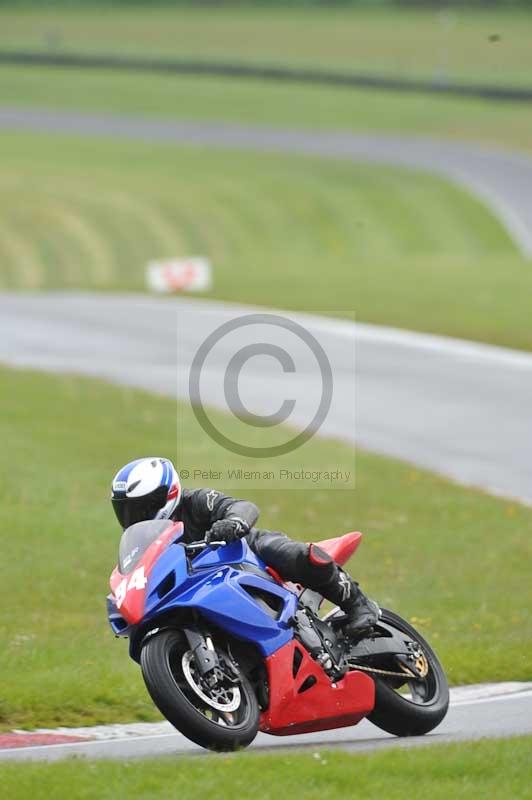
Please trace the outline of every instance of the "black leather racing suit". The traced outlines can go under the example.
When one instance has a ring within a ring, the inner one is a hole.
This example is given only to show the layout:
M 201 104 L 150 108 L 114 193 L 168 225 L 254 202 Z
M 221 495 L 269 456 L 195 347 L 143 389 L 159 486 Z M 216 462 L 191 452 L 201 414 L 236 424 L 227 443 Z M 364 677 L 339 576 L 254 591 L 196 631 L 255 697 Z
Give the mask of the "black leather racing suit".
M 348 588 L 348 576 L 340 570 L 330 556 L 317 546 L 292 540 L 283 533 L 253 528 L 259 516 L 259 509 L 254 503 L 233 498 L 212 489 L 203 488 L 194 490 L 184 490 L 180 504 L 172 516 L 174 520 L 183 522 L 185 541 L 190 542 L 201 540 L 214 522 L 224 519 L 238 518 L 248 526 L 250 531 L 245 538 L 250 547 L 267 565 L 271 567 L 284 579 L 299 583 L 311 589 L 318 591 L 334 603 L 341 604 L 349 593 Z

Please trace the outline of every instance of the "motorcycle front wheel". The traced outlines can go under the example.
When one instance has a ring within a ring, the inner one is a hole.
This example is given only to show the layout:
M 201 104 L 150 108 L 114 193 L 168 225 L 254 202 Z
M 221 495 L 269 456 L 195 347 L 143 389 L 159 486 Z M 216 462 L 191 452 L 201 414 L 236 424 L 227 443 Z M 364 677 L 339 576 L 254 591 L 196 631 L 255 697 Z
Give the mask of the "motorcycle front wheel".
M 142 648 L 140 660 L 143 677 L 149 693 L 156 706 L 170 723 L 185 736 L 202 747 L 216 751 L 231 751 L 248 746 L 257 734 L 260 714 L 256 696 L 247 678 L 241 673 L 237 679 L 233 676 L 220 674 L 215 685 L 211 686 L 202 678 L 196 666 L 193 654 L 183 636 L 176 630 L 167 629 L 151 636 Z
M 376 689 L 375 708 L 367 718 L 379 728 L 397 736 L 414 736 L 426 734 L 435 728 L 445 717 L 449 704 L 449 693 L 447 680 L 442 667 L 436 655 L 424 638 L 405 620 L 395 613 L 381 608 L 381 621 L 398 631 L 419 647 L 423 676 L 407 680 L 385 675 L 373 674 Z M 378 623 L 375 629 L 378 635 Z

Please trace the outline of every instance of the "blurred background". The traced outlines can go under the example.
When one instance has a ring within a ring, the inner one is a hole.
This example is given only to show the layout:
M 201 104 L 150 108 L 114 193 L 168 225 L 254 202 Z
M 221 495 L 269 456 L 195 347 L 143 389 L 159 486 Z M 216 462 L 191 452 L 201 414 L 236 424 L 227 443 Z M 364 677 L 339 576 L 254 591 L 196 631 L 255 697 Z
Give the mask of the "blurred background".
M 183 296 L 306 312 L 528 350 L 532 349 L 529 193 L 524 187 L 507 214 L 490 199 L 490 176 L 461 170 L 498 153 L 496 184 L 506 199 L 518 177 L 525 185 L 532 145 L 532 10 L 530 2 L 286 2 L 282 3 L 10 2 L 0 0 L 0 289 L 6 314 L 15 292 L 90 291 L 110 302 L 122 292 L 149 293 L 147 265 L 200 258 L 209 265 L 209 282 Z M 5 536 L 4 606 L 0 724 L 6 729 L 156 719 L 136 669 L 106 629 L 103 603 L 119 537 L 107 499 L 113 471 L 132 458 L 153 453 L 175 457 L 177 408 L 172 398 L 89 378 L 80 358 L 78 376 L 47 373 L 49 343 L 42 343 L 43 370 L 2 367 L 0 524 Z M 384 604 L 412 617 L 434 643 L 454 684 L 532 678 L 521 644 L 531 634 L 529 563 L 532 513 L 527 505 L 454 484 L 411 463 L 391 459 L 384 446 L 378 454 L 357 451 L 357 489 L 343 492 L 309 488 L 296 494 L 254 487 L 250 494 L 263 509 L 263 524 L 307 541 L 359 528 L 369 533 L 355 568 L 364 588 Z M 199 440 L 190 406 L 178 403 L 180 459 L 200 455 L 207 466 L 219 459 L 206 437 Z M 352 465 L 355 451 L 347 441 L 314 438 L 301 458 L 303 464 Z M 186 124 L 186 135 L 152 134 L 157 121 Z M 350 135 L 362 136 L 368 157 L 346 157 Z M 79 324 L 96 336 L 115 335 L 98 329 L 98 318 L 88 315 Z M 282 129 L 285 144 L 271 143 L 263 129 Z M 39 320 L 40 307 L 32 306 L 24 326 Z M 123 309 L 116 318 L 116 336 L 124 321 Z
M 217 268 L 209 297 L 333 313 L 339 308 L 355 308 L 359 319 L 530 347 L 527 330 L 529 270 L 523 271 L 518 250 L 500 225 L 475 198 L 424 172 L 333 160 L 288 157 L 198 147 L 188 148 L 90 138 L 90 134 L 64 139 L 3 133 L 2 172 L 5 202 L 0 250 L 4 265 L 0 280 L 5 288 L 51 288 L 144 289 L 146 262 L 159 258 L 204 254 Z M 526 5 L 495 3 L 475 5 L 344 3 L 224 4 L 42 3 L 37 6 L 3 2 L 0 33 L 1 99 L 4 106 L 161 117 L 192 121 L 222 121 L 326 131 L 345 130 L 382 134 L 421 135 L 524 150 L 531 147 L 531 102 L 494 101 L 481 96 L 481 89 L 530 91 L 530 18 Z M 338 303 L 338 289 L 348 291 L 349 303 Z M 357 87 L 364 78 L 377 80 L 377 87 Z M 474 89 L 471 97 L 459 95 L 464 86 Z M 262 77 L 270 67 L 278 71 L 269 80 Z M 353 85 L 334 84 L 347 76 Z M 222 74 L 229 64 L 235 74 Z

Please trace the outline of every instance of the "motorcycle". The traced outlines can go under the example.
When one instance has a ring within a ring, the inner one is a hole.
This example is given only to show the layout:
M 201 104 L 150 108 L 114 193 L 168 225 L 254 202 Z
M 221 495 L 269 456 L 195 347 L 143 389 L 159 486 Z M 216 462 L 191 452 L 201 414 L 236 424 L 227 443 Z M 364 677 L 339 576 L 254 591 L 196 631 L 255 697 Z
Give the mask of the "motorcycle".
M 186 737 L 205 748 L 225 752 L 250 745 L 259 730 L 277 737 L 355 725 L 365 717 L 387 732 L 400 736 L 427 734 L 446 716 L 449 700 L 448 685 L 438 658 L 423 637 L 403 618 L 382 608 L 380 619 L 370 634 L 355 640 L 343 634 L 344 613 L 337 608 L 320 617 L 321 595 L 297 585 L 285 583 L 252 552 L 244 539 L 233 543 L 185 543 L 182 522 L 160 520 L 139 522 L 124 531 L 120 542 L 118 563 L 110 578 L 111 594 L 107 597 L 109 623 L 116 636 L 129 638 L 129 654 L 140 666 L 148 692 L 161 713 Z M 318 543 L 339 564 L 345 563 L 358 547 L 363 534 L 355 532 Z

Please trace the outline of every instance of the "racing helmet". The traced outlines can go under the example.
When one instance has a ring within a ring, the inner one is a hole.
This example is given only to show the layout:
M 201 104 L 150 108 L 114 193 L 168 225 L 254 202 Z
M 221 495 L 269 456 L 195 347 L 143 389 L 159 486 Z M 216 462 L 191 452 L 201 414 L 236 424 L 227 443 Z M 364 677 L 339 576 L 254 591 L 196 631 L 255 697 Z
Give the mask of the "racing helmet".
M 113 480 L 111 501 L 116 515 L 123 529 L 141 521 L 153 519 L 169 519 L 181 500 L 182 490 L 178 473 L 170 460 L 164 458 L 154 457 L 138 459 L 127 464 L 119 470 Z

